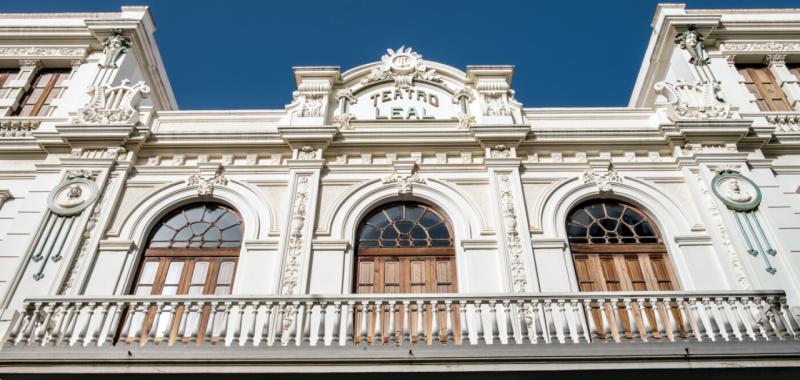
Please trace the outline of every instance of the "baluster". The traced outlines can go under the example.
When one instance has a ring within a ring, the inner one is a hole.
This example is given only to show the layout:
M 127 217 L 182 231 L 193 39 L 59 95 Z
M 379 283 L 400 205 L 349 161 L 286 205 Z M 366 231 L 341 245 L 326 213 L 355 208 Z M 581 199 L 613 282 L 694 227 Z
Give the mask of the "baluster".
M 187 344 L 190 338 L 189 315 L 191 313 L 192 301 L 185 300 L 180 302 L 179 306 L 175 306 L 180 308 L 180 314 L 176 315 L 177 321 L 177 328 L 174 335 L 168 343 L 169 347 L 173 345 L 175 341 L 179 341 L 184 344 Z
M 417 340 L 425 343 L 425 331 L 426 333 L 425 324 L 425 311 L 426 305 L 424 301 L 417 300 L 416 302 L 417 306 L 415 314 L 417 315 L 417 322 L 415 323 L 415 327 L 417 335 Z
M 25 330 L 25 336 L 26 345 L 31 345 L 35 341 L 37 333 L 39 328 L 38 323 L 38 317 L 41 311 L 43 304 L 40 302 L 35 302 L 33 310 L 28 325 Z
M 323 346 L 329 346 L 329 336 L 327 326 L 327 309 L 329 306 L 329 301 L 321 301 L 319 305 L 320 309 L 319 323 L 316 338 L 312 345 L 316 345 L 317 341 L 319 340 L 319 336 L 321 336 Z M 319 333 L 321 329 L 321 334 Z
M 454 322 L 454 335 L 457 336 L 456 345 L 463 345 L 466 340 L 471 340 L 469 333 L 469 326 L 467 322 L 467 300 L 459 300 L 457 312 L 457 325 Z M 457 326 L 457 331 L 455 330 Z
M 569 322 L 566 315 L 565 304 L 565 300 L 560 299 L 556 301 L 559 311 L 561 327 L 558 331 L 560 331 L 563 338 L 560 342 L 565 343 L 570 339 L 575 339 L 571 336 Z
M 232 338 L 231 346 L 235 345 L 235 343 L 238 339 L 239 346 L 244 346 L 248 339 L 250 332 L 248 328 L 245 324 L 245 318 L 246 310 L 250 302 L 245 300 L 241 300 L 238 304 L 237 317 L 236 319 L 238 322 L 235 329 L 231 332 Z
M 131 344 L 135 333 L 134 330 L 134 318 L 136 311 L 136 302 L 134 301 L 127 305 L 127 311 L 123 328 L 120 335 L 120 341 L 124 340 L 126 344 Z M 69 319 L 71 319 L 71 312 Z
M 614 334 L 614 328 L 611 322 L 613 321 L 610 317 L 608 313 L 608 308 L 604 298 L 597 298 L 598 308 L 600 316 L 601 329 L 598 329 L 598 331 L 602 331 L 602 336 L 605 337 L 605 341 L 607 342 L 614 339 L 613 332 Z
M 351 313 L 350 311 L 353 307 L 354 303 L 353 301 L 349 301 L 341 305 L 342 311 L 338 317 L 339 335 L 339 342 L 340 346 L 346 345 L 348 338 L 347 327 L 348 329 L 348 323 L 351 317 Z M 355 331 L 353 331 L 353 339 L 355 334 Z
M 694 340 L 700 342 L 704 333 L 704 327 L 697 310 L 697 299 L 693 297 L 690 297 L 684 300 L 684 308 L 691 327 L 691 336 L 694 337 Z
M 222 307 L 222 310 L 227 309 L 224 304 L 218 301 L 212 301 L 210 306 L 209 317 L 204 328 L 203 338 L 207 337 L 210 344 L 214 345 L 218 341 L 222 327 L 222 322 L 218 323 L 217 320 L 217 315 Z M 198 346 L 201 342 L 199 332 L 200 323 L 202 323 L 202 315 L 206 305 L 202 303 L 198 309 L 198 338 L 197 336 Z
M 382 300 L 378 299 L 374 301 L 370 307 L 371 309 L 370 322 L 368 323 L 372 325 L 368 329 L 369 336 L 371 336 L 371 340 L 369 343 L 372 345 L 375 341 L 382 342 L 385 332 L 383 328 L 384 323 L 383 312 L 383 307 Z
M 575 338 L 573 342 L 576 344 L 580 343 L 584 343 L 588 342 L 588 333 L 586 330 L 586 320 L 584 319 L 585 315 L 581 310 L 582 306 L 578 299 L 574 298 L 569 301 L 570 303 L 571 315 L 573 316 L 575 327 Z
M 488 344 L 493 344 L 495 339 L 499 339 L 499 325 L 496 314 L 497 314 L 496 305 L 496 301 L 492 298 L 489 302 L 489 318 L 490 316 L 489 322 L 490 336 Z
M 403 329 L 402 313 L 398 312 L 399 306 L 396 300 L 390 300 L 389 303 L 390 314 L 391 312 L 389 327 L 392 331 L 387 331 L 390 336 L 390 341 L 393 334 L 395 342 L 396 347 L 402 345 Z
M 509 303 L 509 299 L 504 299 L 500 302 L 502 309 L 502 326 L 504 331 L 501 335 L 500 327 L 501 325 L 498 320 L 498 329 L 499 339 L 502 344 L 509 344 L 512 337 L 512 335 L 515 342 L 519 342 L 513 327 L 513 319 L 510 314 L 511 312 Z
M 544 307 L 545 313 L 543 322 L 546 329 L 547 343 L 553 343 L 559 340 L 556 322 L 554 320 L 554 316 L 552 310 L 552 300 L 548 299 L 544 301 Z
M 153 342 L 156 345 L 160 343 L 164 336 L 167 330 L 169 330 L 171 326 L 169 326 L 170 322 L 172 319 L 174 312 L 171 306 L 172 302 L 168 303 L 160 302 L 158 308 L 155 320 L 155 328 Z M 167 313 L 167 318 L 164 318 L 163 312 Z M 165 306 L 167 309 L 165 312 L 164 308 Z
M 776 336 L 779 340 L 783 340 L 787 332 L 783 323 L 781 313 L 781 309 L 778 305 L 780 301 L 773 296 L 767 298 L 768 303 L 769 307 L 767 315 L 768 316 L 768 320 L 774 332 L 775 338 Z
M 92 336 L 90 332 L 90 328 L 92 327 L 92 323 L 93 319 L 97 306 L 97 302 L 90 302 L 87 306 L 87 316 L 82 327 L 80 334 L 81 345 L 86 347 L 90 343 Z
M 101 346 L 105 340 L 105 336 L 103 336 L 103 331 L 107 331 L 106 326 L 110 304 L 109 302 L 102 302 L 100 305 L 100 315 L 99 322 L 91 340 L 92 343 L 96 343 L 97 346 Z
M 437 312 L 437 300 L 433 300 L 429 301 L 429 303 L 425 305 L 425 317 L 424 321 L 425 339 L 425 344 L 429 346 L 432 344 L 434 332 L 434 321 L 436 320 L 435 315 Z
M 756 323 L 751 310 L 751 297 L 742 297 L 739 299 L 741 307 L 737 309 L 739 310 L 741 319 L 745 325 L 747 331 L 749 336 L 753 341 L 757 341 L 759 337 L 759 333 L 757 323 Z
M 445 303 L 445 309 L 444 326 L 443 330 L 440 326 L 440 331 L 444 331 L 445 335 L 445 339 L 442 342 L 441 338 L 441 332 L 440 335 L 440 341 L 444 344 L 451 342 L 455 344 L 459 343 L 460 337 L 457 332 L 455 328 L 455 318 L 453 318 L 453 309 L 452 300 L 446 298 Z
M 49 302 L 44 305 L 43 311 L 45 316 L 44 320 L 42 323 L 42 333 L 37 334 L 36 343 L 40 345 L 40 346 L 44 346 L 49 339 L 51 328 L 49 328 L 54 312 L 53 304 Z M 1 341 L 0 345 L 2 345 Z
M 582 301 L 587 326 L 587 330 L 586 338 L 588 342 L 593 342 L 598 341 L 602 338 L 600 332 L 600 328 L 597 323 L 592 305 L 592 300 L 585 297 Z
M 641 327 L 639 322 L 635 315 L 631 305 L 632 300 L 628 297 L 623 298 L 623 303 L 625 310 L 625 314 L 627 318 L 629 330 L 630 332 L 628 337 L 632 343 L 638 340 L 642 340 Z
M 727 342 L 731 339 L 730 335 L 734 334 L 734 329 L 730 322 L 727 314 L 725 309 L 723 305 L 724 300 L 720 297 L 716 297 L 713 301 L 716 306 L 715 309 L 717 316 L 717 323 L 720 328 L 720 332 L 723 337 Z M 728 326 L 731 326 L 731 334 L 728 333 Z
M 797 321 L 792 314 L 787 304 L 785 297 L 779 297 L 778 301 L 781 318 L 783 320 L 786 327 L 787 333 L 791 338 L 797 339 L 800 335 L 800 327 Z
M 250 314 L 251 322 L 249 326 L 247 334 L 243 345 L 248 345 L 256 346 L 256 335 L 257 323 L 259 318 L 261 306 L 261 302 L 257 300 L 253 300 L 249 302 L 250 306 Z M 259 338 L 260 341 L 260 335 Z
M 262 332 L 266 327 L 266 336 L 265 340 L 268 347 L 273 345 L 275 333 L 274 333 L 276 325 L 274 319 L 275 313 L 274 313 L 276 306 L 272 301 L 267 301 L 264 306 L 264 310 L 265 314 L 264 318 L 264 322 L 262 325 Z
M 526 310 L 527 304 L 524 299 L 518 298 L 515 305 L 516 315 L 516 322 L 519 326 L 520 340 L 518 343 L 521 343 L 527 339 L 529 343 L 531 342 L 530 335 L 530 328 L 527 322 L 526 318 L 527 308 Z
M 727 337 L 723 336 L 720 328 L 719 323 L 714 313 L 713 306 L 713 302 L 709 297 L 704 297 L 701 301 L 703 305 L 706 319 L 708 320 L 708 324 L 709 328 L 706 329 L 709 337 L 712 341 L 716 341 L 719 336 L 727 341 Z
M 341 319 L 341 309 L 343 306 L 340 301 L 335 301 L 333 305 L 334 318 L 333 318 L 331 342 L 332 346 L 338 339 L 339 341 L 339 345 L 345 345 L 344 341 L 345 339 L 343 331 L 340 333 Z M 340 339 L 339 337 L 344 337 Z
M 476 341 L 480 341 L 481 337 L 483 340 L 486 344 L 486 335 L 483 326 L 482 307 L 482 303 L 480 299 L 475 302 L 475 310 L 474 315 L 476 331 Z
M 50 340 L 53 344 L 55 346 L 61 338 L 65 324 L 65 319 L 67 311 L 67 303 L 63 303 L 59 302 L 56 309 L 55 324 L 52 331 Z M 9 330 L 16 334 L 19 332 L 16 330 Z M 15 326 L 9 326 L 9 329 L 13 329 Z
M 731 328 L 736 338 L 740 341 L 744 341 L 744 334 L 741 330 L 742 325 L 744 325 L 744 321 L 740 319 L 740 315 L 737 311 L 736 299 L 733 297 L 728 297 L 727 299 L 723 299 L 724 308 L 728 310 L 727 315 L 731 325 Z
M 402 300 L 402 305 L 403 321 L 402 328 L 404 332 L 403 337 L 404 341 L 406 336 L 406 330 L 407 332 L 407 339 L 410 345 L 414 343 L 413 332 L 412 311 L 410 301 L 406 300 Z
M 311 332 L 312 314 L 314 307 L 314 301 L 310 300 L 306 300 L 304 306 L 305 310 L 304 325 L 303 329 L 301 333 L 302 336 L 297 339 L 297 345 L 299 346 L 303 340 L 310 345 L 311 339 Z M 316 335 L 314 339 L 316 342 Z
M 637 322 L 641 323 L 640 331 L 639 334 L 642 341 L 646 343 L 649 342 L 651 337 L 655 339 L 655 335 L 653 334 L 653 330 L 652 325 L 650 321 L 645 303 L 645 299 L 641 297 L 637 297 L 633 302 L 634 302 L 638 311 L 638 317 Z
M 293 325 L 297 323 L 297 311 L 293 302 L 291 305 L 284 304 L 283 317 L 281 321 L 281 346 L 287 346 L 291 339 L 291 329 Z

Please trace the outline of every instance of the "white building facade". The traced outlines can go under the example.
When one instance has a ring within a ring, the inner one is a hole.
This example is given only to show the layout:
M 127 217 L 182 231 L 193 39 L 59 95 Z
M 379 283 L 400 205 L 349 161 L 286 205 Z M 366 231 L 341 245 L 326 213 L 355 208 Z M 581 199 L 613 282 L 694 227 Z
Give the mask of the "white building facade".
M 153 35 L 155 28 L 146 7 L 124 7 L 119 13 L 0 15 L 0 371 L 14 374 L 97 372 L 242 372 L 537 371 L 634 370 L 656 366 L 667 371 L 728 366 L 769 367 L 756 373 L 765 376 L 800 364 L 800 43 L 798 10 L 691 10 L 679 5 L 660 5 L 653 20 L 653 34 L 628 108 L 528 108 L 514 98 L 512 66 L 469 66 L 464 70 L 426 60 L 409 46 L 388 50 L 378 61 L 344 71 L 337 67 L 296 67 L 293 101 L 280 110 L 179 111 Z

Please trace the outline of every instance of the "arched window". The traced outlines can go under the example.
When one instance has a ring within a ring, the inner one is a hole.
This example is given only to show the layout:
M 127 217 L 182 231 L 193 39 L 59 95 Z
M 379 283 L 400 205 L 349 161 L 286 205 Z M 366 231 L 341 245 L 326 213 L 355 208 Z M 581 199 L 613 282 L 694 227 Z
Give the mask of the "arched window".
M 573 209 L 567 219 L 566 228 L 579 285 L 580 291 L 641 291 L 674 290 L 679 288 L 661 236 L 654 222 L 646 213 L 627 203 L 608 199 L 587 201 Z
M 230 294 L 242 239 L 242 223 L 238 214 L 233 210 L 223 205 L 215 203 L 194 203 L 171 212 L 158 223 L 151 234 L 146 247 L 133 292 L 137 295 L 214 294 Z
M 415 202 L 400 202 L 383 205 L 374 210 L 363 219 L 358 231 L 356 249 L 356 266 L 355 288 L 358 293 L 443 293 L 456 292 L 454 243 L 451 229 L 445 218 L 436 210 L 426 205 Z

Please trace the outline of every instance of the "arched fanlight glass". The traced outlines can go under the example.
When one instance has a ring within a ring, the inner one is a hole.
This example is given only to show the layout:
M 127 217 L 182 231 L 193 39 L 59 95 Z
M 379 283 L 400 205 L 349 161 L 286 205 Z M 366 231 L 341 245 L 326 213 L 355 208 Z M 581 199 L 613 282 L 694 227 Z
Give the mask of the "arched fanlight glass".
M 153 233 L 150 241 L 149 248 L 237 248 L 241 246 L 242 228 L 242 221 L 236 212 L 225 206 L 214 203 L 200 203 L 190 205 L 175 211 L 163 218 Z
M 365 218 L 359 230 L 358 237 L 358 244 L 360 248 L 418 248 L 453 247 L 453 240 L 450 228 L 445 219 L 439 212 L 428 206 L 417 203 L 403 202 L 405 203 L 393 203 L 382 206 L 373 211 Z
M 653 222 L 645 213 L 628 204 L 614 200 L 595 200 L 583 204 L 575 208 L 569 215 L 567 221 L 567 233 L 570 243 L 575 244 L 637 244 L 660 243 L 661 241 L 658 231 Z

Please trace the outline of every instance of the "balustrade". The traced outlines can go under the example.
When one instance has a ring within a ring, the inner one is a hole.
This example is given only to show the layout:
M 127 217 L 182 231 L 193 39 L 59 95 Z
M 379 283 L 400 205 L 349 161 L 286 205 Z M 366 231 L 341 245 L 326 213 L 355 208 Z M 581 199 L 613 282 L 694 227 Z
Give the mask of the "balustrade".
M 697 293 L 677 292 L 602 293 L 469 296 L 463 295 L 374 295 L 273 297 L 201 296 L 142 297 L 126 296 L 102 298 L 74 297 L 38 298 L 27 300 L 22 311 L 15 313 L 3 346 L 209 345 L 242 346 L 447 345 L 569 344 L 638 342 L 721 341 L 798 340 L 800 335 L 797 321 L 790 315 L 782 292 Z

